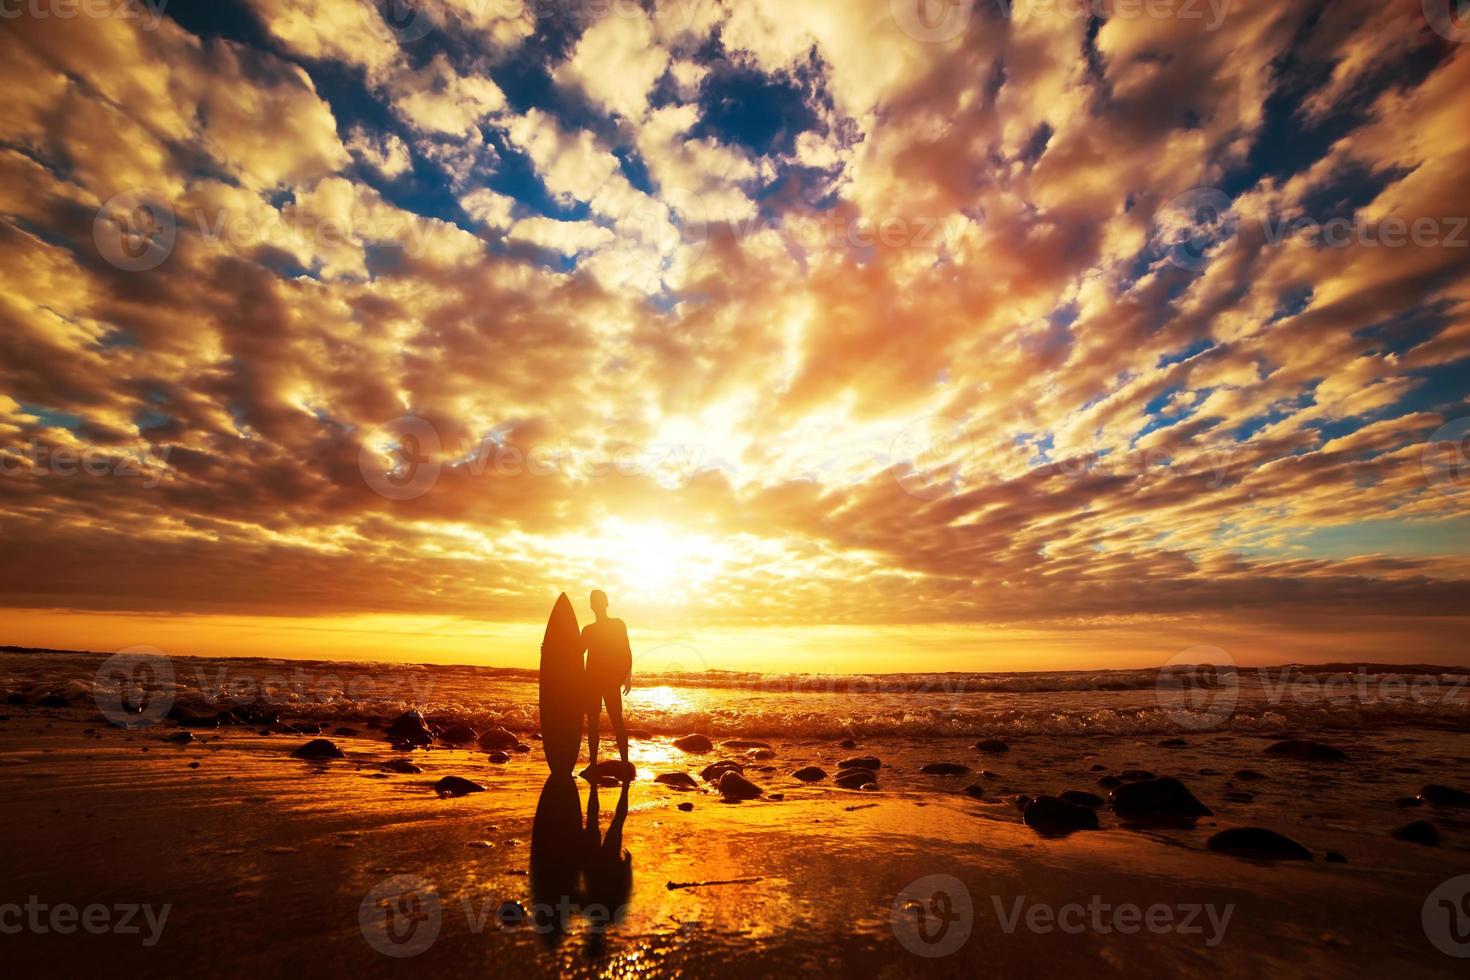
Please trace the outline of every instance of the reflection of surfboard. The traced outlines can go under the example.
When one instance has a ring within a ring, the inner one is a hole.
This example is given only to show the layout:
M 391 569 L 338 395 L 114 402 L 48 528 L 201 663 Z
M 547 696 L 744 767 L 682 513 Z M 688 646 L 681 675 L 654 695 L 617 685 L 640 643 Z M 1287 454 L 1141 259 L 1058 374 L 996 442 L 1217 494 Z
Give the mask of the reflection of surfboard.
M 580 631 L 569 598 L 563 592 L 555 603 L 546 627 L 539 668 L 539 704 L 542 745 L 549 767 L 554 774 L 570 773 L 579 754 L 585 712 L 583 703 L 584 686 Z

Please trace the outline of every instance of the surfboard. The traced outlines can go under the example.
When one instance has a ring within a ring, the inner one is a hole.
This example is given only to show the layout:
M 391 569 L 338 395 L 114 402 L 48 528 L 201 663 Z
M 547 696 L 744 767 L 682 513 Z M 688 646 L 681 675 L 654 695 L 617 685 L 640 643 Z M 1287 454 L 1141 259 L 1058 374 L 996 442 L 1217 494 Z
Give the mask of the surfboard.
M 539 706 L 543 751 L 552 774 L 569 774 L 577 761 L 583 732 L 585 686 L 579 627 L 570 600 L 563 592 L 554 605 L 547 623 L 539 666 Z

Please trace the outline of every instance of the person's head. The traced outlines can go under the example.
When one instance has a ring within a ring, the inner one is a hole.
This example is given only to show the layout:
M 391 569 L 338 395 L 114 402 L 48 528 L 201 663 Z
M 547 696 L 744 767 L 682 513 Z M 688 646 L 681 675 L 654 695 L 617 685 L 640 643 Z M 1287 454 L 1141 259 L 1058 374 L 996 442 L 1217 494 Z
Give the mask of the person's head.
M 594 614 L 601 616 L 606 613 L 608 608 L 608 598 L 605 592 L 601 590 L 593 590 L 590 595 L 590 604 Z

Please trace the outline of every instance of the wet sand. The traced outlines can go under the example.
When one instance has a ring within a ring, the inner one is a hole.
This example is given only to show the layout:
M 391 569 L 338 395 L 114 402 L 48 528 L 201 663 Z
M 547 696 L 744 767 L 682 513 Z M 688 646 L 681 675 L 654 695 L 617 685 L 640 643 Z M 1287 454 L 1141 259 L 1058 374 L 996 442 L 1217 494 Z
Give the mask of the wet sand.
M 1174 749 L 1134 738 L 1018 741 L 1001 757 L 954 745 L 933 752 L 997 775 L 927 776 L 906 761 L 889 762 L 877 793 L 800 783 L 788 773 L 812 760 L 827 769 L 854 752 L 908 761 L 921 746 L 775 744 L 774 773 L 748 772 L 766 797 L 726 804 L 708 786 L 682 793 L 652 781 L 658 772 L 687 771 L 740 752 L 682 753 L 663 738 L 633 741 L 639 777 L 630 787 L 621 841 L 632 863 L 625 902 L 616 866 L 597 873 L 601 897 L 624 907 L 617 921 L 603 928 L 583 886 L 589 786 L 548 785 L 539 747 L 497 766 L 480 750 L 393 751 L 380 734 L 332 738 L 347 758 L 318 764 L 290 757 L 308 738 L 235 729 L 202 731 L 185 747 L 167 743 L 173 723 L 133 732 L 107 726 L 86 709 L 17 707 L 0 724 L 3 902 L 87 905 L 170 907 L 155 937 L 140 912 L 137 934 L 60 933 L 29 928 L 0 937 L 0 946 L 22 975 L 89 969 L 291 972 L 362 976 L 400 972 L 404 944 L 384 943 L 385 911 L 371 892 L 395 875 L 390 905 L 410 883 L 414 905 L 395 905 L 401 928 L 419 912 L 408 946 L 438 931 L 409 962 L 419 968 L 508 975 L 759 975 L 799 971 L 871 975 L 1053 975 L 1107 969 L 1145 976 L 1221 974 L 1450 976 L 1464 966 L 1432 946 L 1420 920 L 1426 896 L 1445 879 L 1470 872 L 1470 811 L 1393 806 L 1424 781 L 1464 783 L 1470 735 L 1425 730 L 1398 732 L 1334 768 L 1260 757 L 1261 739 L 1198 736 Z M 1189 829 L 1129 831 L 1103 809 L 1101 830 L 1048 839 L 1022 824 L 1005 791 L 1097 790 L 1095 764 L 1110 772 L 1128 763 L 1179 776 L 1216 813 Z M 1204 843 L 1217 829 L 1241 825 L 1270 826 L 1310 848 L 1312 862 L 1258 862 L 1209 852 Z M 1391 826 L 1428 816 L 1444 837 L 1438 849 L 1393 840 Z M 931 874 L 962 881 L 973 920 L 965 924 L 965 900 L 934 905 L 934 888 L 904 891 Z M 1263 776 L 1249 805 L 1222 799 L 1245 757 Z M 439 798 L 432 786 L 443 775 L 463 775 L 488 789 L 462 798 Z M 616 820 L 620 791 L 598 790 L 599 832 Z M 543 923 L 499 921 L 505 903 L 516 903 Z M 407 757 L 423 774 L 384 774 L 380 763 Z M 931 954 L 967 927 L 970 934 L 946 957 Z M 1324 862 L 1328 849 L 1347 855 L 1347 863 Z M 983 784 L 983 801 L 959 792 Z M 914 937 L 919 919 L 933 942 Z

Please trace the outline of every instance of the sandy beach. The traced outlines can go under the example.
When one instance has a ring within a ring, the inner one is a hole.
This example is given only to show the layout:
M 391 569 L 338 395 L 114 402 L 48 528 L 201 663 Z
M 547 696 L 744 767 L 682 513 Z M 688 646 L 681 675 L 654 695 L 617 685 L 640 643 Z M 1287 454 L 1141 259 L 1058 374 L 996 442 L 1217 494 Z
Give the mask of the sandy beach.
M 1470 783 L 1470 733 L 1408 727 L 1391 733 L 1333 738 L 1351 759 L 1331 765 L 1268 756 L 1269 736 L 1212 733 L 1162 745 L 1159 737 L 1011 738 L 1008 752 L 988 755 L 959 740 L 865 741 L 852 750 L 826 740 L 773 741 L 770 773 L 746 766 L 763 797 L 727 803 L 697 773 L 716 758 L 748 759 L 742 751 L 681 752 L 667 736 L 635 739 L 622 840 L 632 879 L 602 912 L 556 855 L 577 854 L 591 788 L 548 783 L 538 745 L 497 765 L 478 747 L 395 751 L 380 731 L 328 736 L 345 757 L 316 763 L 291 756 L 312 737 L 236 727 L 187 729 L 170 722 L 128 732 L 84 707 L 8 706 L 0 730 L 4 896 L 41 924 L 0 938 L 15 975 L 38 976 L 63 960 L 69 968 L 266 973 L 313 969 L 328 975 L 385 975 L 414 967 L 513 975 L 679 975 L 864 974 L 884 976 L 1039 975 L 1096 970 L 1146 976 L 1266 973 L 1281 976 L 1453 976 L 1462 966 L 1435 948 L 1421 919 L 1427 896 L 1445 880 L 1470 871 L 1470 810 L 1395 804 L 1427 783 Z M 1176 776 L 1214 813 L 1189 828 L 1126 829 L 1104 805 L 1098 830 L 1051 838 L 1023 824 L 1011 795 L 1100 789 L 1097 780 L 1132 769 Z M 1208 850 L 1211 835 L 1238 825 L 1272 828 L 1303 844 L 1313 860 L 1253 861 Z M 791 777 L 798 765 L 832 771 L 851 754 L 883 759 L 879 790 L 850 790 Z M 1430 819 L 1443 839 L 1437 848 L 1394 839 L 1389 832 L 1419 815 Z M 974 770 L 957 776 L 927 775 L 907 761 L 928 754 Z M 597 789 L 599 831 L 619 820 L 619 787 Z M 455 799 L 434 792 L 442 776 L 463 776 L 486 789 Z M 69 905 L 102 924 L 99 904 L 112 928 L 90 930 L 52 911 Z M 698 788 L 684 792 L 653 781 L 664 772 L 691 772 Z M 408 759 L 423 772 L 385 773 L 383 764 Z

